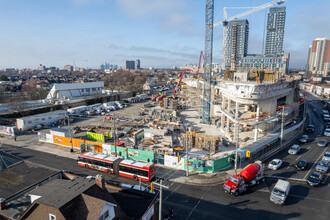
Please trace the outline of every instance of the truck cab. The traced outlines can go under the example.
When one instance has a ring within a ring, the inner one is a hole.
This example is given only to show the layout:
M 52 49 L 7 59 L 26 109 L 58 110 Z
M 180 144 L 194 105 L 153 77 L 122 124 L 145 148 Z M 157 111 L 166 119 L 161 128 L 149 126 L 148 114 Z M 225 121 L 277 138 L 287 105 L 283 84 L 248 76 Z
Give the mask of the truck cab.
M 289 193 L 290 189 L 290 183 L 287 181 L 286 181 L 279 179 L 272 191 L 270 197 L 270 201 L 274 202 L 276 204 L 283 205 Z

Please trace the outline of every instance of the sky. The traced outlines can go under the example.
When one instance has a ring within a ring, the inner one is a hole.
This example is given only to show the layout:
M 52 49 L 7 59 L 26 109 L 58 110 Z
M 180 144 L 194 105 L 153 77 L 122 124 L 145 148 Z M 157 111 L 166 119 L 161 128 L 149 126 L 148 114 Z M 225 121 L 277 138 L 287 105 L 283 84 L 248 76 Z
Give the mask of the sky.
M 106 62 L 124 67 L 125 60 L 133 60 L 140 59 L 142 68 L 154 67 L 155 68 L 179 66 L 186 64 L 198 63 L 200 51 L 204 50 L 205 18 L 205 6 L 206 0 L 27 0 L 0 0 L 0 69 L 7 68 L 29 68 L 36 69 L 39 64 L 61 68 L 65 65 L 74 65 L 85 68 L 98 68 L 102 63 Z M 284 4 L 287 10 L 284 43 L 284 51 L 291 54 L 290 63 L 290 68 L 305 68 L 309 46 L 316 37 L 325 37 L 330 40 L 330 29 L 329 25 L 330 17 L 330 0 L 287 0 Z M 266 14 L 269 10 L 264 10 L 245 17 L 249 22 L 250 31 L 248 53 L 261 53 L 263 41 Z M 214 23 L 223 21 L 223 7 L 255 7 L 266 3 L 271 0 L 214 0 Z M 213 62 L 221 63 L 222 55 L 222 38 L 223 26 L 214 27 Z M 227 9 L 228 17 L 248 9 Z

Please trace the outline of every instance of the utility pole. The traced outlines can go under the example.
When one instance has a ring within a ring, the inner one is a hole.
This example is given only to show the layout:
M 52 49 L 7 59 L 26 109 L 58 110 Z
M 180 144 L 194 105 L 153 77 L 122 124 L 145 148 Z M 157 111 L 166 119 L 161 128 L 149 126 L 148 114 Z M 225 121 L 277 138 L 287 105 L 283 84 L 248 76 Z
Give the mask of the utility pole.
M 187 128 L 185 125 L 185 140 L 186 154 L 186 163 L 187 161 L 186 168 L 186 175 L 188 178 L 189 174 L 189 169 L 188 167 L 189 163 L 188 159 L 189 161 L 188 152 L 188 139 L 187 132 Z
M 159 196 L 160 194 L 159 199 L 159 220 L 163 219 L 162 218 L 162 190 L 163 188 L 168 189 L 170 188 L 164 185 L 163 184 L 163 179 L 160 179 L 160 183 L 153 182 L 153 184 L 158 186 L 160 187 Z
M 73 149 L 72 137 L 71 133 L 70 124 L 70 120 L 69 116 L 66 116 L 68 120 L 68 127 L 70 140 L 71 148 L 70 152 L 73 153 L 74 152 Z
M 115 113 L 113 119 L 114 125 L 113 123 L 114 129 L 114 139 L 115 153 L 116 158 L 117 156 L 117 152 L 116 143 L 117 145 L 116 140 L 116 129 L 115 124 L 116 118 Z
M 283 143 L 284 133 L 284 116 L 285 106 L 283 106 L 282 109 L 282 114 L 281 129 L 281 133 L 280 137 L 281 135 L 281 140 L 280 145 L 281 143 L 281 149 L 283 147 Z

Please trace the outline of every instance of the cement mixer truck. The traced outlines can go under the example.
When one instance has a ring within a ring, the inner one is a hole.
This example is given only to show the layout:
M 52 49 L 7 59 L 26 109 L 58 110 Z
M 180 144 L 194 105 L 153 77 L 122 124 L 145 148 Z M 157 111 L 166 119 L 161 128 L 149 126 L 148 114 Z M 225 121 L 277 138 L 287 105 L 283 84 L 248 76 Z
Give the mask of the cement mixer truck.
M 245 191 L 250 187 L 254 185 L 257 185 L 265 180 L 265 177 L 263 173 L 263 167 L 261 161 L 255 161 L 257 162 L 248 165 L 238 174 L 240 175 L 231 175 L 228 180 L 224 183 L 224 191 L 227 193 L 234 194 L 232 195 L 236 196 Z

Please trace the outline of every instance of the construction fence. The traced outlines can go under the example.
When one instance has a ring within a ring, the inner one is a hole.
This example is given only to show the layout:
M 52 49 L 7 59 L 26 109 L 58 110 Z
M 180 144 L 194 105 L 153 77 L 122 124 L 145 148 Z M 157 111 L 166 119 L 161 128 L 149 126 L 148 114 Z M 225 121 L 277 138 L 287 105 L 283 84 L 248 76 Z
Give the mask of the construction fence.
M 157 162 L 168 167 L 182 170 L 186 169 L 186 159 L 182 157 L 166 155 L 163 155 L 163 161 L 155 160 L 155 154 L 154 152 L 118 146 L 116 148 L 117 156 L 121 156 L 125 158 L 132 159 L 139 161 L 150 162 L 155 163 Z M 234 155 L 232 155 L 216 160 L 189 160 L 189 171 L 206 172 L 215 172 L 226 168 L 232 165 Z M 110 144 L 105 144 L 82 139 L 72 138 L 72 147 L 80 149 L 82 151 L 92 151 L 115 156 L 115 146 Z M 51 143 L 67 147 L 71 147 L 70 138 L 44 133 L 39 132 L 38 137 L 39 141 L 44 142 Z

